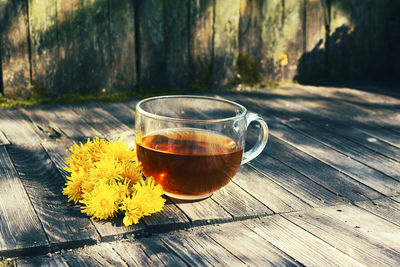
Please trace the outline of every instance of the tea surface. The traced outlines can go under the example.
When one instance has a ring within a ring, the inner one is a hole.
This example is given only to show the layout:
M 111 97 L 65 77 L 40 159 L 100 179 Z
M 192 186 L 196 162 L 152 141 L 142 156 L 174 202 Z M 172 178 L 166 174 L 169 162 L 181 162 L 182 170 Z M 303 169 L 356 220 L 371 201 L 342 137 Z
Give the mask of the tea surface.
M 158 183 L 161 184 L 165 192 L 182 196 L 200 196 L 209 194 L 217 190 L 227 184 L 233 177 L 239 168 L 242 159 L 243 149 L 240 149 L 236 142 L 228 137 L 208 131 L 182 129 L 184 130 L 170 130 L 159 132 L 145 136 L 137 145 L 137 153 L 139 161 L 142 163 L 142 169 L 145 176 L 153 176 Z

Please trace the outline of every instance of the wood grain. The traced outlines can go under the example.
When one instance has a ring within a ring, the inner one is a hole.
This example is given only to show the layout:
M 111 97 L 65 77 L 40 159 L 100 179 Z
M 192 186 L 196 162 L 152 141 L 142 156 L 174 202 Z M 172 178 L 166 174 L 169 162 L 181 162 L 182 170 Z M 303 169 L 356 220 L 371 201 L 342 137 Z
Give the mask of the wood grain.
M 138 25 L 138 33 L 134 33 L 139 35 L 139 51 L 138 58 L 140 66 L 140 85 L 147 90 L 158 88 L 160 88 L 164 85 L 166 80 L 165 49 L 164 22 L 163 20 L 164 12 L 164 1 L 162 2 L 154 0 L 138 0 L 137 3 L 137 13 L 136 13 Z
M 58 130 L 63 133 L 68 137 L 76 141 L 81 142 L 86 142 L 88 138 L 93 138 L 94 136 L 103 137 L 99 132 L 81 118 L 77 113 L 73 111 L 73 107 L 69 106 L 62 105 L 58 106 L 56 105 L 50 105 L 44 107 L 36 108 L 28 110 L 30 119 L 38 126 L 40 126 L 42 129 L 51 128 Z
M 240 1 L 238 0 L 228 1 L 225 0 L 221 1 L 215 1 L 215 6 L 214 10 L 215 14 L 214 23 L 214 40 L 213 38 L 214 47 L 212 77 L 213 86 L 217 88 L 231 84 L 235 77 L 236 63 L 239 50 L 238 36 L 239 28 L 239 15 Z
M 306 266 L 362 266 L 362 265 L 333 246 L 332 246 L 321 240 L 318 235 L 314 235 L 294 224 L 288 221 L 284 218 L 280 216 L 272 216 L 258 221 L 254 221 L 247 223 L 243 223 L 243 227 L 247 227 L 264 239 L 285 253 L 293 258 L 298 262 Z
M 369 240 L 373 240 L 386 248 L 391 248 L 399 253 L 400 253 L 400 227 L 386 220 L 372 214 L 365 210 L 352 205 L 338 205 L 338 206 L 322 208 L 316 210 L 319 212 L 333 220 L 338 220 L 338 224 L 343 224 L 351 227 L 357 231 L 365 235 Z
M 5 145 L 10 144 L 8 140 L 5 136 L 3 132 L 1 130 L 0 132 L 0 145 Z
M 166 202 L 162 211 L 143 218 L 144 223 L 146 224 L 146 228 L 150 228 L 150 232 L 157 231 L 168 231 L 172 229 L 185 228 L 190 227 L 190 222 L 186 215 L 179 209 L 177 207 L 168 197 L 164 196 L 166 198 Z
M 247 192 L 245 191 L 236 184 L 231 182 L 216 192 L 210 197 L 219 204 L 226 211 L 233 216 L 234 220 L 241 220 L 252 217 L 270 215 L 274 212 L 266 206 Z
M 23 259 L 18 259 L 15 261 L 15 265 L 18 266 L 24 267 L 37 266 L 43 266 L 54 267 L 63 266 L 67 267 L 69 266 L 66 260 L 59 254 L 57 255 L 53 255 L 50 257 L 40 256 Z
M 125 103 L 100 103 L 101 107 L 109 113 L 131 129 L 134 130 L 135 117 L 135 113 L 134 110 L 130 109 Z
M 311 210 L 298 214 L 282 215 L 287 219 L 344 253 L 363 264 L 370 264 L 394 266 L 398 263 L 400 254 L 391 248 L 384 247 L 376 240 L 367 236 L 353 228 L 345 224 L 341 223 L 336 219 L 325 215 L 323 213 L 316 210 Z
M 233 182 L 240 186 L 243 189 L 276 213 L 284 212 L 288 212 L 298 210 L 302 210 L 311 206 L 304 201 L 280 186 L 268 177 L 264 175 L 252 167 L 247 165 L 243 165 L 239 171 L 233 179 Z
M 312 124 L 327 130 L 333 133 L 333 134 L 342 136 L 356 143 L 372 150 L 389 158 L 398 162 L 400 162 L 400 148 L 392 145 L 382 140 L 364 132 L 354 127 L 347 125 L 335 123 L 328 120 L 322 121 L 311 121 Z
M 85 92 L 92 91 L 101 92 L 102 89 L 110 90 L 110 75 L 111 67 L 110 30 L 109 19 L 110 13 L 108 1 L 85 0 L 87 1 L 63 1 L 57 2 L 58 7 L 57 12 L 57 26 L 58 30 L 60 71 L 63 74 L 62 81 L 59 85 L 59 90 L 63 92 Z
M 164 0 L 164 36 L 165 54 L 166 60 L 165 64 L 166 68 L 166 86 L 175 89 L 185 89 L 188 87 L 189 77 L 189 1 L 185 0 Z
M 319 141 L 332 148 L 346 155 L 351 158 L 375 169 L 397 180 L 400 180 L 400 162 L 395 161 L 387 158 L 380 154 L 364 147 L 339 135 L 329 132 L 325 131 L 319 127 L 316 127 L 306 122 L 302 121 L 296 121 L 287 123 L 287 125 L 300 131 Z
M 292 80 L 297 72 L 297 67 L 300 58 L 304 51 L 304 44 L 305 40 L 304 31 L 304 1 L 288 0 L 284 1 L 275 0 L 271 1 L 262 1 L 261 12 L 262 16 L 261 21 L 261 38 L 262 42 L 260 47 L 261 51 L 261 58 L 259 59 L 261 63 L 262 76 L 265 82 L 271 81 L 275 77 L 279 80 Z
M 34 0 L 29 2 L 29 20 L 31 61 L 32 75 L 32 83 L 42 95 L 56 95 L 58 90 L 57 85 L 58 57 L 57 28 L 57 5 L 56 1 L 48 1 Z
M 60 173 L 44 149 L 40 146 L 34 146 L 24 147 L 12 145 L 7 147 L 9 153 L 12 159 L 18 174 L 21 179 L 23 184 L 50 243 L 53 250 L 58 250 L 65 247 L 78 246 L 95 243 L 100 238 L 96 230 L 87 216 L 83 215 L 78 208 L 67 204 L 67 198 L 61 193 L 65 183 L 65 179 Z
M 213 29 L 215 12 L 214 8 L 215 0 L 190 0 L 190 47 L 189 51 L 190 63 L 190 86 L 197 89 L 203 87 L 209 86 L 211 83 L 211 78 L 213 63 L 213 38 L 214 34 Z
M 187 201 L 172 199 L 172 201 L 176 204 L 178 208 L 184 212 L 189 219 L 192 225 L 201 225 L 213 223 L 232 221 L 233 219 L 232 215 L 225 210 L 216 202 L 212 198 L 208 198 L 200 201 Z
M 187 265 L 179 256 L 179 255 L 172 252 L 164 246 L 162 242 L 158 239 L 152 238 L 144 238 L 140 240 L 141 247 L 144 252 L 149 258 L 153 265 L 177 266 L 182 266 Z
M 356 201 L 381 198 L 382 194 L 355 180 L 330 166 L 311 156 L 281 140 L 273 136 L 270 136 L 270 140 L 264 152 L 266 155 L 262 155 L 255 159 L 251 164 L 255 164 L 263 159 L 267 155 L 276 159 L 332 192 L 334 192 L 337 196 L 349 201 Z M 271 169 L 274 166 L 270 166 Z
M 222 231 L 212 231 L 206 232 L 207 235 L 233 254 L 237 258 L 247 265 L 260 266 L 301 266 L 301 263 L 297 263 L 287 254 L 249 229 L 242 226 L 233 224 L 225 227 Z M 240 231 L 237 231 L 237 227 L 241 227 Z
M 396 198 L 382 198 L 384 199 L 380 199 L 372 201 L 366 201 L 356 202 L 355 205 L 364 209 L 376 215 L 389 221 L 394 224 L 400 226 L 400 203 L 392 200 Z
M 108 1 L 110 10 L 109 11 L 110 43 L 110 55 L 111 59 L 110 84 L 109 91 L 126 91 L 130 92 L 134 91 L 137 81 L 137 70 L 136 61 L 137 57 L 135 40 L 136 36 L 135 27 L 135 16 L 134 1 L 124 0 L 115 0 L 111 1 Z
M 1 49 L 0 58 L 2 74 L 3 92 L 6 95 L 24 97 L 28 97 L 31 93 L 29 88 L 31 84 L 30 79 L 29 49 L 28 38 L 27 8 L 26 1 L 16 1 L 0 0 L 0 22 L 2 26 L 0 30 L 0 44 Z
M 243 266 L 246 264 L 233 254 L 205 233 L 207 231 L 194 231 L 186 232 L 177 232 L 162 236 L 160 238 L 164 245 L 169 249 L 181 257 L 188 265 L 195 266 Z
M 65 262 L 66 261 L 68 266 L 128 266 L 110 246 L 104 245 L 98 245 L 82 248 L 64 253 L 63 252 L 62 256 Z
M 131 136 L 133 135 L 133 129 L 128 127 L 119 120 L 113 116 L 103 109 L 99 107 L 95 104 L 87 104 L 74 107 L 74 112 L 76 112 L 78 117 L 81 121 L 86 123 L 94 128 L 98 132 L 101 134 L 101 137 L 113 140 L 118 140 L 122 135 Z
M 271 127 L 271 134 L 279 138 L 312 156 L 335 168 L 349 176 L 383 194 L 388 195 L 393 195 L 400 190 L 400 186 L 399 182 L 353 159 L 342 154 L 331 148 L 330 148 L 311 138 L 301 134 L 293 129 L 278 124 Z
M 0 146 L 0 200 L 0 255 L 8 257 L 12 256 L 32 254 L 33 253 L 42 253 L 48 251 L 48 242 L 47 237 L 27 195 L 24 187 L 20 180 L 6 149 L 5 146 Z
M 101 246 L 105 246 L 111 248 L 118 256 L 122 258 L 125 263 L 129 266 L 149 266 L 147 267 L 153 266 L 156 264 L 160 265 L 160 263 L 158 262 L 151 261 L 149 257 L 145 254 L 141 247 L 140 241 L 132 239 L 127 240 L 123 240 L 110 243 L 102 243 Z
M 8 109 L 0 109 L 0 128 L 8 140 L 13 144 L 29 145 L 30 144 L 39 144 L 40 139 L 33 129 L 33 126 L 28 117 L 23 114 L 19 109 L 12 110 Z
M 309 179 L 298 172 L 279 161 L 264 154 L 264 157 L 258 157 L 251 161 L 249 164 L 255 168 L 261 173 L 265 175 L 270 179 L 281 186 L 307 203 L 313 207 L 317 207 L 327 205 L 333 205 L 343 201 L 343 200 L 327 189 Z M 268 145 L 272 145 L 275 139 L 271 138 Z M 267 152 L 270 147 L 266 147 Z

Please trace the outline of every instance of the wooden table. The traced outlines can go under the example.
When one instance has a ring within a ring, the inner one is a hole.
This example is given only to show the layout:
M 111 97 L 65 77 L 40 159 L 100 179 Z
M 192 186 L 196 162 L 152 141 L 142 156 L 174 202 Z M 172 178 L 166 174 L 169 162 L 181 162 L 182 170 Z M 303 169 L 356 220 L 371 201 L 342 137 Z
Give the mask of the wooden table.
M 75 142 L 94 136 L 114 139 L 125 133 L 127 141 L 133 142 L 134 113 L 136 100 L 120 103 L 93 103 L 81 105 L 47 105 L 30 109 L 0 110 L 0 254 L 3 258 L 2 264 L 32 265 L 78 266 L 83 264 L 120 266 L 199 265 L 257 266 L 274 265 L 311 265 L 320 266 L 339 265 L 400 266 L 400 98 L 343 88 L 292 86 L 292 87 L 261 91 L 208 94 L 236 101 L 246 106 L 249 110 L 263 115 L 270 127 L 270 137 L 267 147 L 259 157 L 242 167 L 231 183 L 208 199 L 198 202 L 181 202 L 168 200 L 163 212 L 146 218 L 136 225 L 125 227 L 121 224 L 121 218 L 106 222 L 92 221 L 80 212 L 78 207 L 67 204 L 66 197 L 61 194 L 66 174 L 63 169 L 66 150 Z M 252 142 L 256 129 L 250 129 L 248 141 Z

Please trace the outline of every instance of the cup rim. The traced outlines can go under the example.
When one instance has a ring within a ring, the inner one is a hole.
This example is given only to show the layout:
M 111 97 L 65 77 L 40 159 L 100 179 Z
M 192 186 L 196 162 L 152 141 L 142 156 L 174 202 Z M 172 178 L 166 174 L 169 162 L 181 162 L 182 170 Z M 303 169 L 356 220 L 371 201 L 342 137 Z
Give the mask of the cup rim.
M 158 96 L 146 98 L 140 101 L 136 105 L 136 112 L 140 112 L 141 114 L 154 119 L 163 120 L 182 122 L 199 123 L 204 123 L 223 122 L 240 118 L 244 117 L 248 112 L 246 108 L 242 105 L 230 100 L 219 98 L 206 96 L 192 95 L 165 95 L 163 96 Z M 203 99 L 217 101 L 227 103 L 240 108 L 242 111 L 238 114 L 234 116 L 220 119 L 201 120 L 186 119 L 170 117 L 154 114 L 144 110 L 141 105 L 147 102 L 152 101 L 159 99 L 169 99 L 171 98 L 182 98 Z

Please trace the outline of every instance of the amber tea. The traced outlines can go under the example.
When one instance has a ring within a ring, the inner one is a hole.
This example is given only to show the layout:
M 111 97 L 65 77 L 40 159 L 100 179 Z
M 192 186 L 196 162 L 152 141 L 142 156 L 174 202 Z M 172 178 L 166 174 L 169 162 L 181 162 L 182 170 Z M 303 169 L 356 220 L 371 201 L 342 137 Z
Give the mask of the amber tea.
M 231 180 L 238 170 L 242 160 L 243 150 L 233 139 L 211 131 L 180 128 L 181 129 L 160 131 L 148 135 L 141 138 L 137 143 L 137 156 L 142 165 L 142 169 L 145 176 L 153 176 L 157 183 L 161 184 L 165 192 L 171 196 L 184 197 L 193 197 L 207 195 L 219 189 L 225 185 Z

